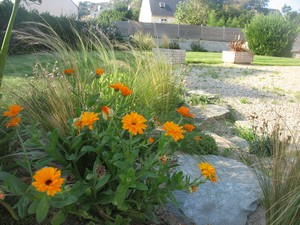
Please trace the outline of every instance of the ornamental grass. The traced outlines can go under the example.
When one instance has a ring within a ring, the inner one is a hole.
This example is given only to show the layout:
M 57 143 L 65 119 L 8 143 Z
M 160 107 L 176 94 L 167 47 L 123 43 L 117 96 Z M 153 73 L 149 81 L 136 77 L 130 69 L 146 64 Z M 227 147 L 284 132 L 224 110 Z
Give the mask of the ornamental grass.
M 119 90 L 121 95 L 124 97 L 123 102 L 128 102 L 127 106 L 135 110 L 138 108 L 145 114 L 150 114 L 154 113 L 158 115 L 166 114 L 178 106 L 182 100 L 182 91 L 180 85 L 181 80 L 176 77 L 172 71 L 172 65 L 166 63 L 158 60 L 150 54 L 139 52 L 124 46 L 125 50 L 121 52 L 115 52 L 113 46 L 106 37 L 97 31 L 93 32 L 87 31 L 83 34 L 75 30 L 73 31 L 78 35 L 74 41 L 77 47 L 76 51 L 70 47 L 54 32 L 52 28 L 41 24 L 34 23 L 34 28 L 29 28 L 28 32 L 21 33 L 23 42 L 24 41 L 30 45 L 43 45 L 48 50 L 44 53 L 49 55 L 57 61 L 46 65 L 38 63 L 34 69 L 33 73 L 34 77 L 30 81 L 32 90 L 22 94 L 17 93 L 24 106 L 29 119 L 39 122 L 42 127 L 47 131 L 58 128 L 67 135 L 69 128 L 67 121 L 70 116 L 74 117 L 78 108 L 85 108 L 89 110 L 96 110 L 90 108 L 92 102 L 101 99 L 110 104 L 114 101 L 114 106 L 123 104 L 114 100 L 118 97 L 114 90 Z M 48 34 L 43 33 L 41 29 L 48 30 Z M 109 86 L 113 88 L 105 88 Z

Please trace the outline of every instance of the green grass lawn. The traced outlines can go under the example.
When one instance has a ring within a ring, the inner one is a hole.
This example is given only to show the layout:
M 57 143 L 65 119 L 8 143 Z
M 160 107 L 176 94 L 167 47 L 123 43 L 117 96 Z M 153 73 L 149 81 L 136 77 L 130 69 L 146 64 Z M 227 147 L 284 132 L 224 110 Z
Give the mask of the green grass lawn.
M 261 56 L 255 55 L 253 65 L 270 66 L 300 66 L 300 59 L 290 58 L 281 57 Z M 210 52 L 187 52 L 186 55 L 186 59 L 187 63 L 196 63 L 215 64 L 221 64 L 222 62 L 222 53 Z

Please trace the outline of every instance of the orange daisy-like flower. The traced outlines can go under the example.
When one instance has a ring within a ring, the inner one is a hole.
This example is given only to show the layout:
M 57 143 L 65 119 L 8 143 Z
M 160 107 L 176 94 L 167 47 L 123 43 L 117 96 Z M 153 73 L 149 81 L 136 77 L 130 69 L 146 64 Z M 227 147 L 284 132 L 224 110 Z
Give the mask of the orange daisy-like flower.
M 102 115 L 104 120 L 109 120 L 112 116 L 113 118 L 114 113 L 112 109 L 111 109 L 107 106 L 102 106 Z
M 75 71 L 76 70 L 70 69 L 65 69 L 63 72 L 67 75 L 72 75 Z
M 6 124 L 7 129 L 9 127 L 13 127 L 17 126 L 20 122 L 21 121 L 21 117 L 15 117 L 11 118 Z
M 5 195 L 1 189 L 0 191 L 0 200 L 4 200 L 5 199 Z
M 184 127 L 180 126 L 179 125 L 172 122 L 169 122 L 169 121 L 165 123 L 164 124 L 162 128 L 162 129 L 168 131 L 165 134 L 165 136 L 172 136 L 172 137 L 176 143 L 179 139 L 183 139 L 184 137 L 184 135 L 182 133 L 186 132 L 182 129 Z
M 115 91 L 119 91 L 120 89 L 123 85 L 123 84 L 119 82 L 114 84 L 109 85 L 109 87 L 113 88 Z
M 176 109 L 177 112 L 186 117 L 189 117 L 194 118 L 194 114 L 189 113 L 189 109 L 183 106 L 181 106 L 181 107 Z
M 97 121 L 99 120 L 98 113 L 90 112 L 84 112 L 81 117 L 80 119 L 81 121 L 81 125 L 80 122 L 79 123 L 78 121 L 79 125 L 84 126 L 88 126 L 88 127 L 91 131 L 93 128 L 93 124 Z
M 162 155 L 164 156 L 160 157 L 161 162 L 165 164 L 167 161 L 167 156 L 166 155 Z
M 101 68 L 97 68 L 96 71 L 96 75 L 100 77 L 101 76 L 104 74 L 104 70 Z
M 35 180 L 32 184 L 36 189 L 37 191 L 41 192 L 45 192 L 50 196 L 54 196 L 56 193 L 61 192 L 61 187 L 64 181 L 64 178 L 61 178 L 61 171 L 56 168 L 52 167 L 46 167 L 37 171 L 33 177 L 34 181 Z
M 209 179 L 213 182 L 217 182 L 216 176 L 216 172 L 214 167 L 210 164 L 205 162 L 201 162 L 203 163 L 198 164 L 199 170 L 201 170 L 202 174 L 203 175 L 205 179 Z
M 126 86 L 124 86 L 124 85 L 120 87 L 121 94 L 126 97 L 127 96 L 133 93 L 133 91 Z
M 151 144 L 156 140 L 152 137 L 151 137 L 149 138 L 148 139 L 148 143 L 152 143 Z
M 195 126 L 191 124 L 186 124 L 185 123 L 184 128 L 187 132 L 190 132 L 194 130 L 195 128 Z
M 195 140 L 198 141 L 202 140 L 203 139 L 199 136 L 195 136 Z
M 23 110 L 23 108 L 19 105 L 11 105 L 8 107 L 8 111 L 6 111 L 4 112 L 4 116 L 10 117 L 14 117 L 18 115 L 21 110 Z
M 80 130 L 84 128 L 84 126 L 82 122 L 81 117 L 73 119 L 73 127 L 78 130 Z
M 123 126 L 121 127 L 125 130 L 127 130 L 134 135 L 138 134 L 136 133 L 143 134 L 144 132 L 143 130 L 147 128 L 147 126 L 148 125 L 144 124 L 147 120 L 141 115 L 135 112 L 131 112 L 131 113 L 124 116 L 122 120 Z

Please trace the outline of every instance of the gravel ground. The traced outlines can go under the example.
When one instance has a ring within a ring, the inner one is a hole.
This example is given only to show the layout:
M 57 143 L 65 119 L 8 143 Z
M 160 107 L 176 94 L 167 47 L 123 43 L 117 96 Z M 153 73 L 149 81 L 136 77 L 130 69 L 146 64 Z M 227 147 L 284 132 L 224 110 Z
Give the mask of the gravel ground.
M 212 66 L 196 65 L 192 66 L 186 79 L 186 87 L 191 90 L 202 90 L 209 93 L 219 95 L 222 100 L 236 110 L 236 118 L 239 120 L 246 120 L 254 113 L 258 115 L 257 122 L 261 124 L 264 119 L 268 121 L 272 124 L 281 117 L 280 121 L 285 130 L 291 130 L 289 135 L 298 137 L 298 133 L 300 126 L 300 66 L 287 66 L 283 67 L 275 66 L 231 65 L 227 65 L 213 65 Z

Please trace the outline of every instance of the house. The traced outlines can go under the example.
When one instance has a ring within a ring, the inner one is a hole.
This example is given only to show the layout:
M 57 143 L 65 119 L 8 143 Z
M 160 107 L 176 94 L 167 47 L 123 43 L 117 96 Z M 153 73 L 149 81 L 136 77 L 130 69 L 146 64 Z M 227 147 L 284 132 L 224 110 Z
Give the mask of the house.
M 174 16 L 177 7 L 175 6 L 182 0 L 143 0 L 142 3 L 139 18 L 139 22 L 150 23 L 174 23 L 176 20 Z
M 91 20 L 97 18 L 101 12 L 105 10 L 110 9 L 112 4 L 110 2 L 112 1 L 108 0 L 105 1 L 105 0 L 100 3 L 93 3 L 88 1 L 80 2 L 79 5 L 79 12 L 86 12 L 86 14 L 82 16 L 80 14 L 80 20 Z
M 27 3 L 24 1 L 21 2 L 21 6 L 22 6 L 27 10 L 29 11 L 36 10 L 40 13 L 49 13 L 50 15 L 60 17 L 60 16 L 73 17 L 77 18 L 78 16 L 78 6 L 71 0 L 42 0 L 42 3 L 40 4 L 27 1 Z

